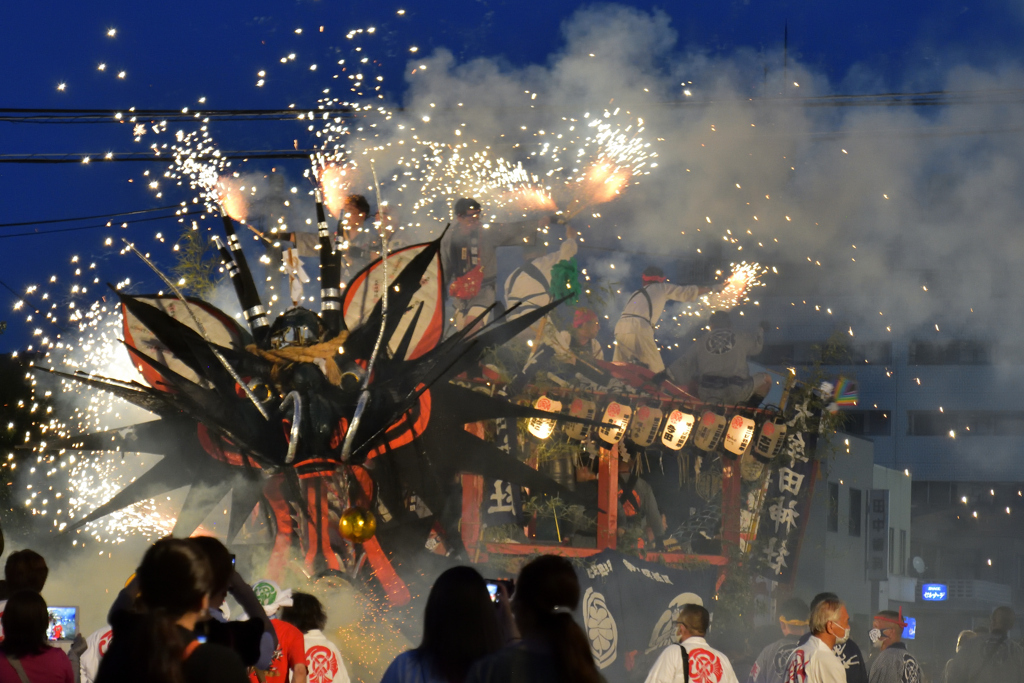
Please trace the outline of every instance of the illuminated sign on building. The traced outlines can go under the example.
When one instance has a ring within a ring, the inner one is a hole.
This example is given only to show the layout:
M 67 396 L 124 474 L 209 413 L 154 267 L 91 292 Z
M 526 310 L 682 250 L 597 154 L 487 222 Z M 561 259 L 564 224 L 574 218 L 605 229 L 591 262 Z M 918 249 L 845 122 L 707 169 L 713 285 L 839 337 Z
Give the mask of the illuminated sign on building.
M 948 594 L 948 587 L 943 584 L 929 584 L 922 584 L 922 599 L 925 601 L 943 601 L 947 600 Z

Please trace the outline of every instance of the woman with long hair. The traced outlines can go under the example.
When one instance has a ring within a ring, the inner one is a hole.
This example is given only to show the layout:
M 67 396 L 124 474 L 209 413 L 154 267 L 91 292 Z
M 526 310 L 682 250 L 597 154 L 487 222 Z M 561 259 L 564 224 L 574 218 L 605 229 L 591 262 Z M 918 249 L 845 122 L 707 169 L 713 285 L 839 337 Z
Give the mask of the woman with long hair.
M 131 603 L 120 596 L 109 616 L 114 636 L 98 671 L 96 683 L 116 683 L 140 681 L 155 683 L 196 683 L 205 682 L 245 683 L 248 679 L 242 662 L 234 651 L 220 645 L 199 643 L 194 632 L 196 623 L 206 617 L 214 577 L 205 554 L 191 540 L 166 538 L 160 540 L 147 551 L 137 571 L 139 593 L 135 609 L 119 609 L 119 605 Z
M 524 566 L 517 579 L 511 605 L 516 625 L 522 637 L 520 641 L 477 663 L 467 677 L 466 683 L 604 683 L 591 655 L 589 642 L 581 627 L 575 621 L 572 614 L 580 600 L 580 587 L 573 565 L 562 556 L 544 555 Z
M 472 663 L 496 651 L 502 646 L 497 611 L 490 597 L 484 580 L 476 569 L 460 566 L 449 569 L 440 575 L 431 589 L 425 608 L 422 640 L 419 647 L 399 655 L 388 668 L 381 683 L 463 683 Z
M 5 639 L 0 646 L 0 683 L 19 683 L 23 676 L 34 683 L 73 683 L 74 679 L 70 661 L 67 656 L 60 648 L 50 647 L 47 643 L 47 630 L 49 619 L 46 602 L 36 591 L 24 590 L 13 594 L 9 599 L 0 620 L 4 629 Z

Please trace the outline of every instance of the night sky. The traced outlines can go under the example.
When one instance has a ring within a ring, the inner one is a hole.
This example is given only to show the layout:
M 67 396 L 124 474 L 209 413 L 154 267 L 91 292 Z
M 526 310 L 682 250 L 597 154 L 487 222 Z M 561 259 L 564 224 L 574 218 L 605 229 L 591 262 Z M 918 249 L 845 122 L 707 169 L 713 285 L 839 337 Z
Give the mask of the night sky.
M 396 3 L 286 2 L 201 2 L 182 0 L 173 3 L 133 2 L 67 2 L 3 3 L 2 18 L 3 108 L 194 108 L 202 96 L 208 108 L 279 108 L 314 104 L 325 81 L 302 65 L 336 60 L 348 29 L 373 25 L 378 32 L 371 53 L 382 62 L 389 101 L 401 104 L 410 45 L 419 46 L 418 57 L 444 46 L 461 62 L 481 56 L 500 59 L 511 67 L 545 63 L 563 45 L 561 26 L 580 6 L 574 3 L 501 0 Z M 625 3 L 641 10 L 667 12 L 678 35 L 677 51 L 723 56 L 746 50 L 765 54 L 765 66 L 777 70 L 785 23 L 789 25 L 789 57 L 827 78 L 833 93 L 923 91 L 940 87 L 939 74 L 958 63 L 985 67 L 1014 60 L 1024 22 L 1024 7 L 1020 3 L 905 0 L 897 3 L 874 0 L 838 3 L 755 0 L 749 2 Z M 127 163 L 55 165 L 0 164 L 2 223 L 77 217 L 151 208 L 187 200 L 193 193 L 172 187 L 158 200 L 141 183 L 141 172 L 158 164 Z M 173 220 L 136 224 L 126 230 L 81 230 L 44 234 L 52 230 L 102 224 L 96 221 L 0 228 L 0 281 L 22 294 L 29 284 L 43 284 L 50 275 L 67 276 L 72 255 L 109 265 L 104 277 L 121 272 L 156 289 L 158 281 L 138 263 L 102 246 L 105 236 L 126 234 L 137 240 L 162 229 L 171 235 L 179 228 Z M 53 125 L 1 122 L 0 154 L 144 152 L 149 140 L 134 144 L 126 123 Z M 222 149 L 289 149 L 297 138 L 301 149 L 311 144 L 296 123 L 237 122 L 217 125 L 216 138 Z M 29 339 L 23 316 L 11 313 L 15 295 L 0 289 L 0 318 L 10 324 L 0 339 L 0 351 L 22 348 Z M 264 88 L 254 87 L 259 69 L 269 70 Z M 298 53 L 295 65 L 279 65 L 282 54 Z M 293 162 L 290 175 L 298 178 L 305 163 Z

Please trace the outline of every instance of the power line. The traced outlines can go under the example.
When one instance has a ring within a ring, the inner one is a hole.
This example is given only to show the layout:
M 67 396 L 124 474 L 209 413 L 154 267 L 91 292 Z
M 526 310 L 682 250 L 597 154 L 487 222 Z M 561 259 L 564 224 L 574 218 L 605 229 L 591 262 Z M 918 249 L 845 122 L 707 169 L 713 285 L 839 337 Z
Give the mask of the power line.
M 137 219 L 123 226 L 114 226 L 109 223 L 110 222 L 98 225 L 63 228 L 51 230 L 26 232 L 6 234 L 0 234 L 0 240 L 9 238 L 31 236 L 41 236 L 62 233 L 90 230 L 130 227 L 137 223 L 163 220 L 173 218 L 181 218 L 183 215 L 172 214 L 172 215 L 150 217 Z
M 0 163 L 37 164 L 80 164 L 85 165 L 99 163 L 124 162 L 172 162 L 171 157 L 157 156 L 149 152 L 129 152 L 116 154 L 112 152 L 100 153 L 55 153 L 19 154 L 0 154 Z M 310 155 L 318 153 L 317 149 L 303 150 L 289 150 L 257 150 L 223 151 L 219 153 L 218 158 L 228 157 L 241 160 L 256 159 L 309 159 Z
M 43 220 L 5 223 L 0 223 L 0 228 L 15 227 L 66 222 L 73 222 L 98 219 L 103 218 L 111 218 L 142 214 L 165 210 L 182 208 L 181 205 L 170 205 L 168 206 L 125 212 L 95 215 L 70 218 L 47 219 Z

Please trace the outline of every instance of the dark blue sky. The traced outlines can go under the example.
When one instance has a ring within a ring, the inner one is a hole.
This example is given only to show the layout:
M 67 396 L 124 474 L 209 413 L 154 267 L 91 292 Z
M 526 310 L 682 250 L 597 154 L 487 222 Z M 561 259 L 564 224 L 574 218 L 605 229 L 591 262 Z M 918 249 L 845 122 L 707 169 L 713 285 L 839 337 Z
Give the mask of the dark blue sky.
M 348 29 L 375 25 L 378 33 L 369 53 L 382 61 L 390 98 L 400 101 L 408 46 L 417 44 L 420 56 L 445 46 L 461 61 L 479 56 L 497 57 L 514 66 L 543 62 L 562 45 L 560 26 L 580 5 L 571 2 L 519 0 L 452 0 L 445 2 L 226 2 L 183 0 L 172 2 L 64 2 L 4 3 L 0 18 L 5 29 L 0 50 L 4 73 L 0 101 L 4 107 L 139 108 L 193 108 L 201 95 L 209 108 L 279 108 L 291 103 L 312 104 L 325 84 L 315 72 L 278 65 L 280 56 L 295 51 L 303 63 L 335 61 Z M 816 2 L 751 0 L 660 4 L 641 2 L 622 3 L 647 11 L 666 11 L 679 35 L 678 50 L 724 55 L 745 48 L 772 53 L 781 47 L 784 23 L 789 21 L 790 55 L 828 78 L 838 92 L 850 92 L 846 76 L 854 69 L 869 73 L 888 90 L 927 90 L 941 85 L 937 78 L 950 64 L 966 63 L 984 66 L 1014 58 L 1020 47 L 1024 8 L 1014 2 L 931 0 Z M 170 191 L 159 201 L 138 182 L 146 164 L 123 163 L 61 166 L 0 164 L 0 223 L 130 211 L 174 203 L 192 195 Z M 65 292 L 72 254 L 79 254 L 85 263 L 103 258 L 102 241 L 110 229 L 5 238 L 26 228 L 0 228 L 0 280 L 21 292 L 28 283 L 43 284 L 52 273 L 62 278 L 55 290 Z M 0 122 L 0 153 L 141 151 L 124 125 L 33 125 Z M 223 148 L 289 147 L 302 130 L 293 123 L 232 123 L 214 130 Z M 0 290 L 0 317 L 11 324 L 0 340 L 2 351 L 24 346 L 27 339 L 22 316 L 9 313 L 14 298 Z M 155 279 L 129 259 L 113 257 L 101 278 L 119 279 L 123 270 L 158 287 Z M 121 233 L 140 238 L 161 229 L 173 235 L 176 224 L 141 223 Z M 253 87 L 258 69 L 270 71 L 265 88 Z M 64 224 L 29 228 L 43 232 Z M 117 28 L 116 37 L 107 37 L 107 28 Z

